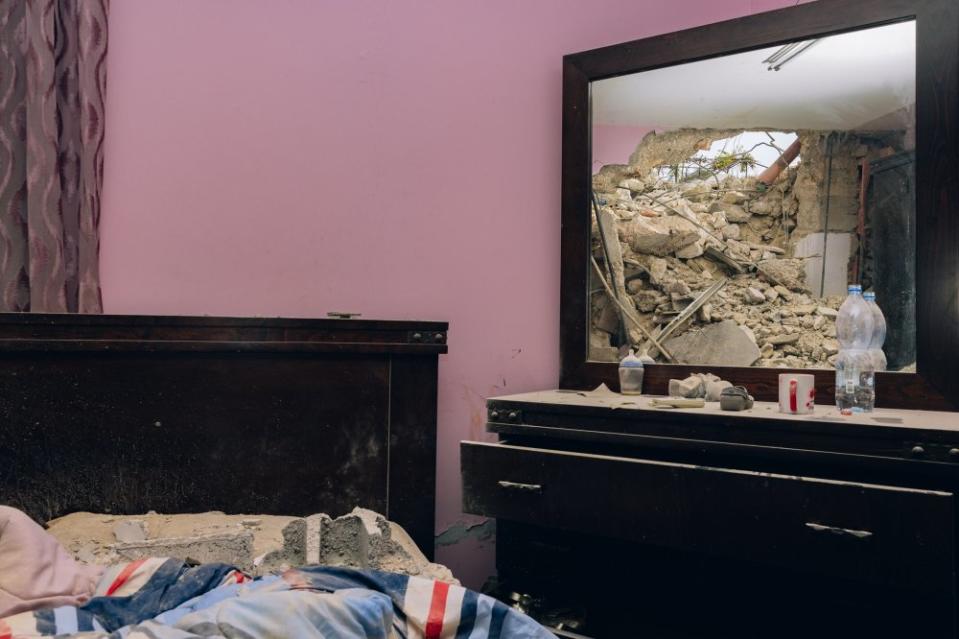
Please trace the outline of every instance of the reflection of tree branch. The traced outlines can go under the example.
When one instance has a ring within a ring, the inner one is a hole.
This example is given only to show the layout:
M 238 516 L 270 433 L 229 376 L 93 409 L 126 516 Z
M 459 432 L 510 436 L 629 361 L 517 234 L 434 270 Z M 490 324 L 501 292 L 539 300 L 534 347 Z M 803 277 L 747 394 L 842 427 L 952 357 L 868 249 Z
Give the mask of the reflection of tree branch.
M 775 150 L 782 156 L 783 151 L 777 146 L 773 143 L 765 142 L 759 142 L 749 149 L 746 153 L 750 153 L 757 148 L 764 146 L 770 147 Z M 763 168 L 769 168 L 764 166 Z
M 681 168 L 684 180 L 689 177 L 689 169 L 695 169 L 693 175 L 697 176 L 705 172 L 709 174 L 718 183 L 722 181 L 722 175 L 729 176 L 733 170 L 738 169 L 745 175 L 748 173 L 749 169 L 758 166 L 768 168 L 755 160 L 751 153 L 756 147 L 767 145 L 764 141 L 746 151 L 738 150 L 728 154 L 724 148 L 715 158 L 711 158 L 696 154 L 688 158 L 682 164 L 660 165 L 656 167 L 661 175 L 664 168 L 678 182 Z
M 766 136 L 770 139 L 769 145 L 779 152 L 781 156 L 785 151 L 779 147 L 775 144 L 775 139 L 769 131 L 765 131 Z
M 723 144 L 716 157 L 712 158 L 707 157 L 698 152 L 683 162 L 670 164 L 662 164 L 655 167 L 662 178 L 671 178 L 676 183 L 686 180 L 689 176 L 689 170 L 694 168 L 701 172 L 709 172 L 718 182 L 720 173 L 729 174 L 733 168 L 743 168 L 744 176 L 750 167 L 756 166 L 766 169 L 770 167 L 755 161 L 750 154 L 758 148 L 765 146 L 770 147 L 781 156 L 786 152 L 776 142 L 776 138 L 768 131 L 762 131 L 769 140 L 756 143 L 747 150 L 734 147 L 734 151 L 726 151 L 729 145 L 739 140 L 741 136 L 734 136 L 723 140 Z M 717 168 L 717 160 L 722 160 L 728 161 L 728 169 Z

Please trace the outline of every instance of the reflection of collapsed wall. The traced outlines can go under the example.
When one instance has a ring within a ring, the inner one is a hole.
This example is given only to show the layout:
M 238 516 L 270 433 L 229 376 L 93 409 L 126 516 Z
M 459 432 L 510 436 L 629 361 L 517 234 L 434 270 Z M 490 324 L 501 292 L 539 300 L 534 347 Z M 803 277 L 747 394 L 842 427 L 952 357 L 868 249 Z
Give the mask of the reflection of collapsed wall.
M 610 253 L 614 291 L 621 304 L 612 302 L 594 268 L 591 289 L 590 359 L 613 361 L 618 355 L 616 346 L 626 341 L 644 347 L 659 360 L 694 364 L 808 367 L 832 364 L 837 351 L 834 318 L 842 299 L 849 265 L 857 249 L 856 230 L 859 223 L 860 166 L 864 157 L 876 155 L 888 142 L 878 137 L 846 133 L 800 132 L 801 162 L 784 169 L 768 187 L 753 177 L 741 177 L 737 168 L 719 172 L 709 168 L 665 177 L 662 168 L 681 164 L 719 140 L 735 136 L 743 131 L 682 129 L 644 138 L 630 158 L 630 164 L 605 166 L 592 178 L 607 241 L 604 250 L 597 218 L 593 218 L 593 254 L 598 268 L 608 279 L 604 253 Z M 820 296 L 823 254 L 831 271 L 824 298 Z M 669 357 L 652 344 L 661 344 Z

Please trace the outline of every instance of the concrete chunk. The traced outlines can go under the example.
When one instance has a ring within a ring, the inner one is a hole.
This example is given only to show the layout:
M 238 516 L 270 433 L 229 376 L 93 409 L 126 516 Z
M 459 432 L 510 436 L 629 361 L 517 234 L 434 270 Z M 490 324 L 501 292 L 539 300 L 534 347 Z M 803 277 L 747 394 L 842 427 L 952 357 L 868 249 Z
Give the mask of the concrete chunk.
M 117 543 L 112 548 L 119 558 L 130 561 L 149 557 L 169 557 L 200 563 L 217 562 L 231 564 L 244 571 L 251 571 L 253 567 L 253 534 L 247 530 L 242 532 L 213 534 L 188 537 L 166 538 Z
M 108 516 L 91 513 L 75 513 L 51 522 L 49 530 L 71 553 L 89 563 L 109 564 L 146 557 L 171 557 L 199 562 L 220 562 L 233 565 L 252 574 L 265 574 L 272 571 L 312 564 L 362 567 L 438 579 L 452 583 L 458 583 L 446 567 L 429 562 L 402 528 L 373 511 L 357 508 L 343 517 L 333 518 L 325 514 L 297 517 L 246 514 L 228 515 L 216 512 L 166 515 Z M 129 527 L 134 533 L 149 532 L 157 538 L 114 542 L 117 523 L 134 521 Z
M 691 329 L 680 335 L 669 339 L 664 345 L 673 355 L 678 363 L 698 365 L 743 366 L 750 366 L 760 358 L 759 348 L 741 327 L 730 319 L 700 328 Z
M 148 537 L 146 524 L 143 520 L 129 519 L 117 522 L 113 528 L 113 534 L 118 542 L 137 542 L 146 540 Z
M 789 344 L 797 342 L 800 338 L 800 333 L 793 333 L 791 334 L 783 334 L 769 337 L 766 342 L 775 346 Z
M 447 567 L 430 562 L 401 527 L 371 510 L 356 508 L 350 513 L 334 519 L 324 514 L 316 515 L 290 522 L 283 530 L 284 543 L 283 548 L 258 558 L 257 565 L 261 572 L 279 570 L 287 567 L 312 564 L 366 568 L 426 577 L 454 583 L 458 583 Z

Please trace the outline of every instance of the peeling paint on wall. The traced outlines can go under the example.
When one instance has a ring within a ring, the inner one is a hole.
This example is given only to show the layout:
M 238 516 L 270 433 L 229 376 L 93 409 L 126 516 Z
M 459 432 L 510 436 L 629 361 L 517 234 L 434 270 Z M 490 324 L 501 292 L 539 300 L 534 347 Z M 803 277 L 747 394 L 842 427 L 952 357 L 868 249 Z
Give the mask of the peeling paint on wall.
M 482 522 L 471 524 L 467 524 L 459 522 L 447 528 L 435 536 L 435 543 L 436 547 L 447 546 L 451 546 L 461 542 L 468 538 L 473 538 L 481 542 L 487 542 L 494 538 L 496 529 L 495 520 L 489 519 Z

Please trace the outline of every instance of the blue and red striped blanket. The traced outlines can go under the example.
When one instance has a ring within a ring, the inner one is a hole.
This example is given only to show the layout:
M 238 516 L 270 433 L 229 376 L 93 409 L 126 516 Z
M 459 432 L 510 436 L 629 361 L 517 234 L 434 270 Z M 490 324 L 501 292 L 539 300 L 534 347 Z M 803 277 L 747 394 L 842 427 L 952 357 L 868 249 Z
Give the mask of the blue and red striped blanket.
M 305 567 L 254 579 L 225 564 L 188 565 L 177 559 L 153 558 L 117 565 L 105 571 L 92 598 L 80 607 L 67 606 L 24 612 L 0 619 L 0 639 L 45 636 L 65 636 L 120 639 L 194 639 L 213 637 L 242 639 L 287 637 L 301 639 L 500 639 L 549 639 L 554 636 L 528 617 L 485 595 L 439 581 L 369 570 L 326 567 Z

